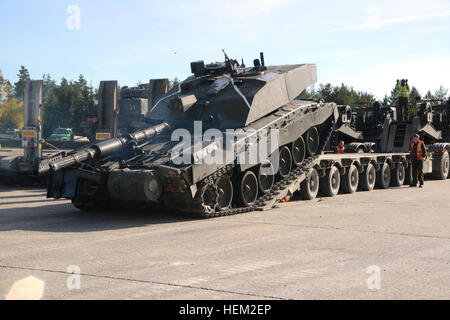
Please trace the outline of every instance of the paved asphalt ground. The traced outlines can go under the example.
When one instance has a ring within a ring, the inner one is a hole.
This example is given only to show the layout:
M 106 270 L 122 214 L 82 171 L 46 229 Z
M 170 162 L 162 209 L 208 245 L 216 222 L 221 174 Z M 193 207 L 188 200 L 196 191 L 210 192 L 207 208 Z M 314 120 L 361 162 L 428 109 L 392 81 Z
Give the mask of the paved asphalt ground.
M 45 282 L 43 299 L 450 299 L 450 181 L 429 181 L 424 190 L 405 188 L 318 199 L 311 202 L 300 201 L 283 204 L 270 212 L 258 212 L 209 220 L 194 220 L 184 216 L 153 214 L 142 212 L 106 213 L 80 213 L 66 201 L 46 200 L 42 190 L 0 188 L 0 298 L 4 297 L 16 281 L 32 276 Z M 77 283 L 67 271 L 69 266 L 78 266 L 81 272 L 79 289 L 68 290 L 67 283 Z M 367 284 L 376 284 L 377 274 L 380 270 L 379 290 L 369 290 Z

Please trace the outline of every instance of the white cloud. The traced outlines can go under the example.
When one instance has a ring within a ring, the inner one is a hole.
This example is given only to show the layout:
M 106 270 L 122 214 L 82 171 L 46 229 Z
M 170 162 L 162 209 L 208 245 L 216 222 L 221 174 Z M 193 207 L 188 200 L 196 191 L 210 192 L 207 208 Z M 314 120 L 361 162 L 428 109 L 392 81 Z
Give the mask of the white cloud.
M 347 29 L 357 30 L 368 29 L 380 29 L 384 26 L 402 23 L 431 19 L 433 18 L 450 16 L 450 10 L 447 11 L 421 15 L 405 16 L 398 17 L 386 19 L 370 19 L 366 22 L 362 24 L 357 25 L 348 27 Z
M 360 23 L 356 23 L 352 25 L 345 27 L 344 30 L 367 30 L 380 29 L 386 26 L 417 21 L 426 20 L 442 17 L 450 16 L 450 0 L 430 0 L 426 1 L 420 0 L 408 0 L 386 1 L 388 0 L 376 1 L 372 0 L 365 9 L 365 20 Z
M 450 72 L 450 58 L 443 56 L 441 57 L 434 57 L 412 60 L 390 64 L 379 65 L 361 66 L 360 70 L 357 74 L 353 73 L 339 78 L 335 80 L 328 80 L 334 84 L 344 83 L 355 87 L 355 89 L 362 90 L 374 93 L 379 99 L 383 98 L 384 94 L 389 93 L 395 85 L 396 79 L 408 79 L 411 86 L 415 86 L 421 94 L 425 94 L 430 89 L 433 93 L 441 84 L 446 88 L 450 88 L 450 83 L 447 76 Z

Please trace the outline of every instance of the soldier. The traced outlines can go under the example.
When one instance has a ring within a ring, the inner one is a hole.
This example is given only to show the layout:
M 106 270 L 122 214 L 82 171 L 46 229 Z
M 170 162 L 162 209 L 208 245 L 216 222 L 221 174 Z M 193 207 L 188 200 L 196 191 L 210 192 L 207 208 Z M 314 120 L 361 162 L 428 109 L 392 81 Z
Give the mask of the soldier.
M 395 88 L 398 94 L 397 115 L 398 122 L 399 121 L 405 121 L 406 119 L 406 115 L 408 107 L 408 100 L 409 96 L 410 88 L 408 84 L 408 80 L 403 79 L 401 82 L 397 79 L 397 84 Z
M 419 134 L 416 134 L 413 139 L 413 142 L 411 146 L 411 155 L 410 159 L 412 167 L 412 171 L 413 177 L 411 187 L 417 187 L 418 180 L 420 183 L 420 188 L 422 188 L 424 184 L 423 165 L 426 154 L 426 148 L 424 142 L 420 140 Z
M 336 153 L 344 153 L 345 151 L 345 143 L 344 141 L 340 141 L 337 147 L 336 148 Z

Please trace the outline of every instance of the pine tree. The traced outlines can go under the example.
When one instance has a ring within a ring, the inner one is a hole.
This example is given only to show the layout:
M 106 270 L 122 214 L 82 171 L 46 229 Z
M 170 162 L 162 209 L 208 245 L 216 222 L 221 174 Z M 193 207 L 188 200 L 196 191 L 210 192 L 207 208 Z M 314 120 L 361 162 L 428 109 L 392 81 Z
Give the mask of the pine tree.
M 416 87 L 412 86 L 409 95 L 409 104 L 408 108 L 407 115 L 410 116 L 413 114 L 415 115 L 417 112 L 417 107 L 416 105 L 418 100 L 422 99 L 421 98 L 420 92 L 418 91 Z
M 424 97 L 424 99 L 431 100 L 435 99 L 435 97 L 431 92 L 429 89 Z
M 448 94 L 448 89 L 444 88 L 442 85 L 439 87 L 440 88 L 436 90 L 434 96 L 435 94 L 436 99 L 444 100 L 447 96 Z
M 30 78 L 29 71 L 22 65 L 17 76 L 18 76 L 18 80 L 14 85 L 14 94 L 15 98 L 19 101 L 23 101 L 24 91 L 26 83 Z

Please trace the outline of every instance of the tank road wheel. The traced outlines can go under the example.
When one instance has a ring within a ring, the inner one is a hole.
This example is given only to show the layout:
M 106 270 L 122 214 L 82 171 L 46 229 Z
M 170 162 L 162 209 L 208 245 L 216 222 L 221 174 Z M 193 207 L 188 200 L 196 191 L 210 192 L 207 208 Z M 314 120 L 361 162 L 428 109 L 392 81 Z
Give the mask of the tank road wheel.
M 240 180 L 238 188 L 238 199 L 241 204 L 246 207 L 252 206 L 257 199 L 258 193 L 258 181 L 256 176 L 253 172 L 249 170 L 243 174 Z
M 319 175 L 316 169 L 312 168 L 308 173 L 306 179 L 301 183 L 300 194 L 302 199 L 307 200 L 312 200 L 316 198 L 319 190 Z
M 230 178 L 228 175 L 224 175 L 219 178 L 216 183 L 218 195 L 217 205 L 217 209 L 227 209 L 231 207 L 231 205 L 233 197 L 233 186 L 231 182 Z
M 376 183 L 377 187 L 381 189 L 385 189 L 389 188 L 391 180 L 391 170 L 389 164 L 385 162 L 382 166 L 380 170 L 377 174 Z
M 340 187 L 340 173 L 337 167 L 334 166 L 329 169 L 324 177 L 320 179 L 320 190 L 324 195 L 332 197 L 336 196 L 338 194 Z
M 364 146 L 360 147 L 357 149 L 357 153 L 361 153 L 359 154 L 364 153 L 366 152 L 364 147 L 362 147 Z
M 299 166 L 303 161 L 305 158 L 306 152 L 304 139 L 301 137 L 292 143 L 291 150 L 292 154 L 293 162 L 295 166 Z
M 392 186 L 396 187 L 400 187 L 404 185 L 406 176 L 406 171 L 404 166 L 403 163 L 400 162 L 396 164 L 395 168 L 392 172 Z
M 433 160 L 433 177 L 434 179 L 443 180 L 447 179 L 449 176 L 449 163 L 450 163 L 449 159 L 449 155 L 448 151 L 443 151 L 442 155 Z
M 274 170 L 273 166 L 270 161 L 268 161 L 260 165 L 258 172 L 258 179 L 259 193 L 262 194 L 266 194 L 270 192 L 274 184 L 275 176 Z
M 306 148 L 308 155 L 312 156 L 317 154 L 317 153 L 319 149 L 319 133 L 317 128 L 316 127 L 312 127 L 307 131 L 306 136 Z
M 207 214 L 210 214 L 216 211 L 218 200 L 219 194 L 218 196 L 217 186 L 214 184 L 208 184 L 202 189 L 201 198 L 202 205 L 204 209 Z
M 360 183 L 359 183 L 361 190 L 366 191 L 371 191 L 374 189 L 376 181 L 376 172 L 375 167 L 370 162 L 362 174 L 361 172 L 360 179 Z
M 288 147 L 282 147 L 279 153 L 279 166 L 278 175 L 280 178 L 284 178 L 288 176 L 291 171 L 292 167 L 292 160 L 291 153 Z
M 351 165 L 343 177 L 341 186 L 344 193 L 346 193 L 351 194 L 356 192 L 358 188 L 359 182 L 359 174 L 358 169 L 355 165 Z

